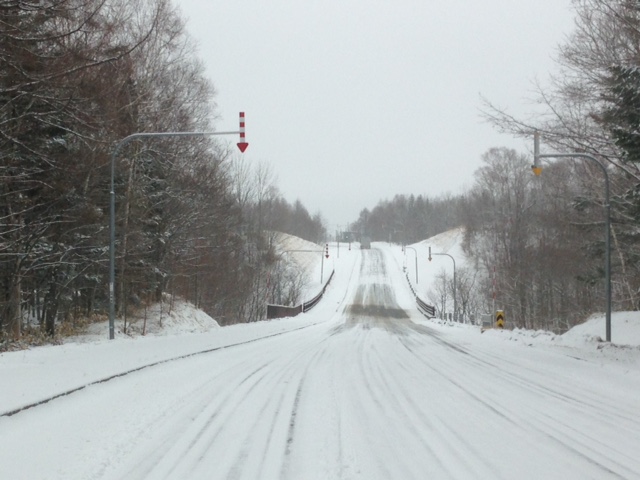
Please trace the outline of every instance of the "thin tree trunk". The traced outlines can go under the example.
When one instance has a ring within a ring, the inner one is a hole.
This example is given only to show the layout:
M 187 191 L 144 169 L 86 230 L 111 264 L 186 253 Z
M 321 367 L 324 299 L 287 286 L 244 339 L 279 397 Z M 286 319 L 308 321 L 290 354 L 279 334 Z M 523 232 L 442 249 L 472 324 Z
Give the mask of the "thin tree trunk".
M 147 306 L 145 302 L 144 313 L 144 318 L 143 322 L 142 335 L 145 336 L 146 334 L 147 316 Z
M 55 279 L 57 275 L 54 274 L 49 290 L 45 298 L 45 305 L 43 310 L 44 324 L 46 334 L 52 337 L 55 335 L 55 321 L 57 314 L 57 284 Z
M 621 278 L 623 283 L 627 290 L 629 297 L 629 303 L 632 310 L 636 310 L 637 308 L 636 300 L 635 295 L 632 288 L 628 281 L 628 278 L 626 270 L 626 265 L 625 261 L 624 256 L 619 246 L 618 239 L 616 233 L 616 229 L 611 225 L 611 234 L 615 248 L 618 254 L 620 260 L 622 273 Z
M 14 340 L 19 340 L 21 336 L 21 280 L 20 275 L 17 271 L 10 287 L 10 293 L 8 309 L 8 321 L 9 331 Z

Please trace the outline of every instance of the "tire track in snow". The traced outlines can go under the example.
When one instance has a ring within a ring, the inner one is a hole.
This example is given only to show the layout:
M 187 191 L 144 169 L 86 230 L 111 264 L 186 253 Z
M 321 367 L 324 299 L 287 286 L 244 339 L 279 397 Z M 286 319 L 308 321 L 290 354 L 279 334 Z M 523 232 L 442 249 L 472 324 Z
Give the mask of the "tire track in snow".
M 392 375 L 391 379 L 396 385 L 394 390 L 400 393 L 408 409 L 425 424 L 429 426 L 431 431 L 438 432 L 439 441 L 446 443 L 448 449 L 452 452 L 456 462 L 464 467 L 464 475 L 468 477 L 485 478 L 499 478 L 494 466 L 487 461 L 484 453 L 471 442 L 460 432 L 436 418 L 430 418 L 423 405 L 408 392 L 406 386 L 412 383 L 412 377 L 416 375 L 416 369 L 415 354 L 409 344 L 408 340 L 417 334 L 412 330 L 407 336 L 399 337 L 399 342 L 409 353 L 412 358 L 408 359 L 399 353 L 394 358 L 397 369 L 406 373 L 407 377 L 401 379 Z M 478 471 L 478 463 L 483 467 L 485 471 Z M 431 445 L 431 449 L 435 448 Z
M 472 373 L 464 373 L 482 368 L 483 373 L 487 371 L 487 363 L 469 352 L 459 360 L 469 369 L 459 366 L 454 374 L 462 380 L 457 381 L 452 378 L 451 364 L 435 367 L 433 359 L 427 360 L 405 345 L 419 359 L 424 366 L 437 373 L 495 414 L 516 425 L 523 431 L 534 432 L 568 453 L 580 459 L 580 465 L 586 464 L 595 466 L 610 478 L 627 478 L 638 472 L 627 466 L 628 462 L 623 463 L 612 458 L 617 456 L 635 462 L 633 458 L 620 454 L 610 446 L 603 444 L 599 438 L 573 428 L 574 434 L 570 435 L 565 428 L 558 428 L 564 424 L 562 419 L 551 417 L 543 409 L 531 404 L 516 409 L 497 394 L 490 394 L 484 385 L 479 384 Z M 506 384 L 527 390 L 544 397 L 545 401 L 552 400 L 564 402 L 575 399 L 571 409 L 585 404 L 580 400 L 531 381 L 530 379 L 505 372 L 501 365 L 490 364 L 492 375 Z M 584 468 L 584 475 L 593 472 L 593 468 Z M 608 450 L 610 456 L 606 457 L 601 453 L 602 449 Z M 587 438 L 588 442 L 580 441 L 580 436 Z M 483 392 L 484 397 L 474 393 L 474 391 Z M 594 416 L 593 410 L 584 410 Z M 598 449 L 589 444 L 599 444 Z M 501 405 L 499 411 L 494 405 Z M 530 417 L 534 418 L 537 422 L 531 421 Z M 543 420 L 545 416 L 550 420 Z M 465 383 L 461 383 L 463 378 Z
M 192 458 L 197 447 L 201 447 L 205 437 L 210 436 L 212 428 L 228 419 L 232 413 L 227 413 L 230 405 L 236 408 L 241 408 L 243 399 L 249 398 L 249 394 L 270 374 L 269 369 L 276 359 L 278 355 L 271 355 L 272 358 L 256 367 L 254 357 L 246 358 L 215 375 L 203 386 L 204 391 L 195 396 L 181 395 L 180 398 L 185 404 L 171 413 L 177 418 L 171 428 L 171 441 L 165 441 L 159 446 L 153 445 L 148 448 L 146 454 L 140 457 L 151 459 L 142 465 L 136 465 L 127 472 L 126 478 L 165 478 L 172 475 L 179 468 L 184 468 L 185 458 Z M 267 351 L 271 349 L 269 344 L 260 348 Z M 221 390 L 220 385 L 225 385 Z
M 533 390 L 537 389 L 563 400 L 588 413 L 598 412 L 597 418 L 607 417 L 613 423 L 617 423 L 621 428 L 626 429 L 630 432 L 640 431 L 640 421 L 637 414 L 637 410 L 631 406 L 617 405 L 613 408 L 604 402 L 601 396 L 597 396 L 589 390 L 581 389 L 580 397 L 562 392 L 563 383 L 556 383 L 557 387 L 553 389 L 546 385 L 532 379 L 531 375 L 525 376 L 520 373 L 510 371 L 505 368 L 511 368 L 505 365 L 504 358 L 489 352 L 483 352 L 481 356 L 488 357 L 492 361 L 481 358 L 478 353 L 473 356 L 478 361 L 511 380 Z M 541 371 L 519 365 L 519 371 L 526 370 L 535 375 L 539 375 Z
M 515 384 L 541 397 L 546 401 L 552 399 L 559 403 L 566 404 L 567 409 L 578 413 L 582 417 L 590 417 L 595 424 L 608 424 L 610 429 L 618 434 L 624 432 L 631 436 L 635 436 L 640 429 L 640 423 L 636 414 L 632 413 L 619 404 L 613 405 L 604 403 L 602 397 L 597 397 L 590 391 L 581 389 L 579 395 L 565 393 L 562 389 L 566 386 L 562 383 L 556 383 L 557 387 L 553 388 L 533 379 L 533 377 L 540 374 L 539 370 L 519 366 L 519 371 L 526 370 L 531 374 L 527 376 L 508 370 L 512 367 L 496 354 L 484 352 L 484 356 L 495 359 L 491 362 L 481 358 L 478 354 L 471 355 L 471 360 L 476 361 L 482 366 L 491 368 L 495 375 L 500 377 L 511 384 Z M 545 409 L 537 407 L 532 410 L 538 419 L 547 418 L 551 421 L 547 423 L 550 429 L 558 430 L 560 436 L 565 434 L 564 430 L 570 430 L 574 432 L 574 436 L 569 436 L 570 440 L 582 446 L 583 450 L 589 451 L 591 456 L 598 458 L 602 457 L 604 463 L 611 463 L 610 457 L 624 456 L 627 461 L 634 460 L 636 456 L 623 455 L 615 446 L 608 444 L 596 435 L 578 429 L 568 423 L 561 417 L 551 417 Z M 590 443 L 600 445 L 597 449 L 587 445 Z M 604 457 L 601 451 L 609 451 L 609 457 Z M 625 469 L 624 464 L 618 463 L 618 467 Z M 564 427 L 559 430 L 558 425 Z
M 224 427 L 226 419 L 231 416 L 242 407 L 244 401 L 248 400 L 261 382 L 268 374 L 265 370 L 267 363 L 244 378 L 234 389 L 229 391 L 225 397 L 220 400 L 204 422 L 190 440 L 183 453 L 178 457 L 173 465 L 166 474 L 164 478 L 177 478 L 173 475 L 177 469 L 186 466 L 178 477 L 183 478 L 189 478 L 191 473 L 205 458 L 212 445 L 217 441 Z M 191 460 L 189 466 L 184 462 L 187 458 Z M 232 409 L 226 409 L 227 405 L 233 405 Z M 260 371 L 263 375 L 255 375 Z M 239 456 L 244 457 L 241 450 Z M 241 388 L 246 382 L 246 388 Z M 200 453 L 195 454 L 196 450 Z
M 306 380 L 312 367 L 322 363 L 327 354 L 327 340 L 331 335 L 324 338 L 316 345 L 305 352 L 309 358 L 304 363 L 300 362 L 300 357 L 290 363 L 297 366 L 296 369 L 298 373 L 302 370 L 297 381 L 297 386 L 293 400 L 289 409 L 289 418 L 285 445 L 282 460 L 282 464 L 278 478 L 282 479 L 289 478 L 290 474 L 292 457 L 295 448 L 296 430 L 298 426 L 298 418 L 301 400 L 303 397 L 304 388 Z
M 421 425 L 414 425 L 414 420 L 398 402 L 398 393 L 393 387 L 392 375 L 376 345 L 394 344 L 396 337 L 403 335 L 409 322 L 407 314 L 397 306 L 393 289 L 390 284 L 387 271 L 380 251 L 373 250 L 366 255 L 361 270 L 361 282 L 353 297 L 352 306 L 345 310 L 345 324 L 333 333 L 354 336 L 355 361 L 358 366 L 358 382 L 353 385 L 359 388 L 356 392 L 358 405 L 352 407 L 357 416 L 357 427 L 364 432 L 363 438 L 373 440 L 364 462 L 373 463 L 380 478 L 424 478 L 430 474 L 443 478 L 447 471 L 430 444 L 421 433 L 431 429 L 430 422 L 425 418 Z M 416 466 L 406 450 L 410 450 L 413 454 L 429 458 L 434 470 L 428 473 Z M 384 441 L 388 435 L 399 435 L 403 440 L 389 444 Z M 394 471 L 389 470 L 388 465 L 394 465 Z M 380 335 L 384 335 L 385 341 L 380 341 Z
M 432 469 L 426 472 L 420 469 L 416 471 L 409 462 L 402 462 L 407 464 L 402 473 L 402 478 L 422 478 L 426 477 L 439 478 L 449 478 L 447 467 L 439 457 L 433 444 L 428 438 L 436 429 L 434 424 L 428 417 L 417 414 L 421 408 L 415 408 L 415 404 L 408 402 L 405 393 L 407 383 L 398 381 L 394 376 L 398 362 L 397 357 L 390 355 L 384 355 L 376 349 L 372 347 L 366 368 L 375 381 L 375 389 L 380 397 L 379 404 L 386 406 L 381 411 L 393 409 L 394 419 L 387 428 L 399 435 L 406 437 L 403 442 L 403 451 L 409 444 L 413 454 L 428 458 Z M 396 345 L 394 334 L 388 334 L 388 342 L 392 348 Z M 397 452 L 396 455 L 408 455 L 403 452 Z M 444 441 L 440 437 L 438 441 Z M 393 472 L 397 476 L 399 472 Z
M 287 406 L 290 402 L 286 402 L 286 395 L 293 390 L 289 386 L 281 392 L 276 414 L 272 416 L 268 432 L 264 437 L 266 440 L 261 452 L 261 460 L 256 470 L 256 475 L 261 475 L 263 471 L 267 470 L 266 465 L 267 460 L 272 454 L 281 455 L 281 446 L 278 441 L 273 439 L 278 436 L 275 433 L 287 410 Z M 314 352 L 304 372 L 299 376 L 298 385 L 289 417 L 289 427 L 287 432 L 282 471 L 284 470 L 287 460 L 286 456 L 290 453 L 296 416 L 302 390 L 302 384 L 311 365 L 314 361 L 314 358 L 320 356 L 316 362 L 320 360 L 325 353 L 324 349 Z M 303 351 L 299 356 L 291 359 L 286 368 L 279 370 L 279 378 L 274 379 L 273 384 L 278 385 L 290 384 L 294 379 L 298 377 L 301 357 L 305 355 Z M 243 469 L 242 458 L 239 457 L 234 470 L 236 477 L 230 472 L 229 478 L 241 478 L 241 474 Z M 256 431 L 261 417 L 267 413 L 267 406 L 266 403 L 251 430 L 252 432 Z M 307 352 L 316 349 L 313 344 Z M 324 339 L 323 338 L 318 345 L 322 345 Z M 280 478 L 284 478 L 281 474 Z
M 244 475 L 242 462 L 238 459 L 236 466 L 237 477 L 230 476 L 227 478 L 245 478 L 267 477 L 277 469 L 275 463 L 281 463 L 279 478 L 284 478 L 282 472 L 286 471 L 288 458 L 294 441 L 296 419 L 304 382 L 310 366 L 318 355 L 322 356 L 322 350 L 318 349 L 324 341 L 323 339 L 306 347 L 297 355 L 291 358 L 287 365 L 275 372 L 274 378 L 267 387 L 271 390 L 278 386 L 282 387 L 276 412 L 271 417 L 270 427 L 267 434 L 263 436 L 263 446 L 261 450 L 261 460 L 253 475 Z M 257 426 L 262 420 L 260 414 L 251 430 L 253 436 L 257 430 Z M 281 462 L 271 462 L 272 465 L 267 466 L 267 460 L 274 457 L 281 459 Z M 280 435 L 275 434 L 276 430 L 281 430 Z M 283 426 L 287 427 L 285 436 Z M 297 385 L 293 397 L 294 385 Z
M 130 479 L 137 478 L 143 479 L 161 476 L 165 478 L 171 475 L 182 457 L 194 446 L 212 422 L 216 420 L 219 413 L 219 405 L 229 401 L 236 391 L 241 388 L 267 367 L 268 363 L 263 364 L 254 369 L 229 390 L 224 392 L 216 392 L 216 384 L 223 383 L 232 385 L 236 375 L 246 374 L 247 362 L 242 363 L 213 377 L 196 392 L 191 392 L 187 395 L 182 395 L 166 412 L 169 421 L 178 422 L 171 427 L 172 435 L 165 435 L 165 440 L 160 447 L 155 445 L 142 457 L 149 459 L 142 465 L 137 465 L 127 473 L 126 478 Z M 206 417 L 203 425 L 191 434 L 189 443 L 184 444 L 184 433 L 192 428 L 194 420 Z M 190 423 L 186 425 L 182 422 L 185 418 L 192 419 Z M 249 391 L 253 385 L 248 385 Z M 177 458 L 176 462 L 170 463 Z
M 208 410 L 212 418 L 197 420 L 200 427 L 197 438 L 192 433 L 188 435 L 191 440 L 187 448 L 172 455 L 173 463 L 169 470 L 165 467 L 151 473 L 154 478 L 222 478 L 226 479 L 243 478 L 274 478 L 285 456 L 291 414 L 297 393 L 302 388 L 300 384 L 310 363 L 317 354 L 318 347 L 326 337 L 325 332 L 320 339 L 314 337 L 296 344 L 296 348 L 288 355 L 281 357 L 282 350 L 275 349 L 271 354 L 275 358 L 257 376 L 253 376 L 250 387 L 242 389 L 236 388 Z M 255 458 L 260 455 L 260 461 L 246 462 L 247 457 Z M 215 471 L 215 475 L 206 474 L 207 471 Z M 164 471 L 164 477 L 159 476 Z

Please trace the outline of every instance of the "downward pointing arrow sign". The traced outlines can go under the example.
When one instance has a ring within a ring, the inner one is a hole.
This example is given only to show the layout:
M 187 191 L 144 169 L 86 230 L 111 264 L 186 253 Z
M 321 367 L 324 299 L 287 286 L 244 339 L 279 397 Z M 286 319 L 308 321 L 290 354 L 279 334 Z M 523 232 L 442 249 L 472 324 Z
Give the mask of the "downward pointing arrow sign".
M 245 140 L 245 113 L 240 111 L 239 116 L 239 126 L 240 142 L 236 144 L 243 154 L 248 146 L 248 144 Z

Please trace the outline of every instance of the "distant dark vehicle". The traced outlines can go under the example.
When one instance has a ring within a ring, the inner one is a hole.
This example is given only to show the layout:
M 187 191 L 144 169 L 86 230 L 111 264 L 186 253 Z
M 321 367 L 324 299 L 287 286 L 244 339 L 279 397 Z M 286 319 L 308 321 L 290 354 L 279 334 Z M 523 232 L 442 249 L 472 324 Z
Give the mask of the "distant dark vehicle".
M 369 237 L 362 237 L 360 243 L 360 248 L 363 249 L 370 249 L 371 247 L 371 241 Z

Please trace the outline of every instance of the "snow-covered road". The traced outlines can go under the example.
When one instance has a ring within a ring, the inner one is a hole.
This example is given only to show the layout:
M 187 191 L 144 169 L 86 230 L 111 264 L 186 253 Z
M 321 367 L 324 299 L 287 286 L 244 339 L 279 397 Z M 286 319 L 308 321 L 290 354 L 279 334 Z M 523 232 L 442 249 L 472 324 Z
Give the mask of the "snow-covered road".
M 381 245 L 374 249 L 344 253 L 333 283 L 318 308 L 302 317 L 298 328 L 281 334 L 160 364 L 90 387 L 11 416 L 0 416 L 0 478 L 15 479 L 425 479 L 573 479 L 640 478 L 640 375 L 613 363 L 596 363 L 563 350 L 529 348 L 481 334 L 477 329 L 448 327 L 428 322 L 418 313 L 398 262 L 388 247 Z M 16 377 L 13 388 L 19 388 L 21 379 Z

